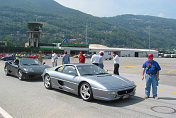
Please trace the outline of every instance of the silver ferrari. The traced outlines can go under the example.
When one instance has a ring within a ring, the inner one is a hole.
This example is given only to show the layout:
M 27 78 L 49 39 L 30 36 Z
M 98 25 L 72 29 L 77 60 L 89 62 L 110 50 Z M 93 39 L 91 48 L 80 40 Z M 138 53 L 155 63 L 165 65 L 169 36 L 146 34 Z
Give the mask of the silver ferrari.
M 91 64 L 65 64 L 67 65 L 63 65 L 51 68 L 47 68 L 42 75 L 44 81 L 44 85 L 47 89 L 51 89 L 54 88 L 73 93 L 73 94 L 80 95 L 82 99 L 86 101 L 91 101 L 94 97 L 94 99 L 105 100 L 109 101 L 112 100 L 116 100 L 120 98 L 128 98 L 129 96 L 133 96 L 135 95 L 136 85 L 131 81 L 123 77 L 117 75 L 106 73 L 108 72 L 103 69 L 102 69 L 95 65 Z

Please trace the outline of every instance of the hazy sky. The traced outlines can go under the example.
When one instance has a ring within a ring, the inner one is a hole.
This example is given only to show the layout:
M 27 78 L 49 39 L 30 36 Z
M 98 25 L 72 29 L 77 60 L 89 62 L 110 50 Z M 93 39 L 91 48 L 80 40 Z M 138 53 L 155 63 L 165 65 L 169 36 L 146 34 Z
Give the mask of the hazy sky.
M 176 0 L 54 0 L 56 1 L 62 5 L 71 8 L 76 9 L 85 13 L 91 14 L 92 15 L 101 17 L 108 16 L 108 17 L 113 16 L 125 14 L 145 15 L 147 15 L 156 16 L 168 18 L 172 18 L 176 19 Z

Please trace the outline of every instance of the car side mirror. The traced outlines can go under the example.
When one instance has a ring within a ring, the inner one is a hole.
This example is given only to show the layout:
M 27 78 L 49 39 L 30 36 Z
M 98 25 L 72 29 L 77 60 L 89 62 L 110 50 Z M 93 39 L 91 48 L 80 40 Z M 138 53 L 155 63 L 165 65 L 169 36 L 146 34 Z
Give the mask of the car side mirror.
M 44 65 L 47 63 L 43 62 L 43 66 Z
M 106 73 L 107 72 L 109 71 L 105 69 Z

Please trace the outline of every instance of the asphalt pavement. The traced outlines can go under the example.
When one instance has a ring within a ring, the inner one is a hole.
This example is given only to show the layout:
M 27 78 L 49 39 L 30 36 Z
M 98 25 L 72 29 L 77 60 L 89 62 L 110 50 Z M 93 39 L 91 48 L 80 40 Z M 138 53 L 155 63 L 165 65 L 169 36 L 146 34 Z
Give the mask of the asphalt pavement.
M 162 69 L 160 73 L 160 79 L 158 88 L 158 92 L 159 100 L 153 99 L 151 94 L 151 98 L 145 100 L 144 97 L 145 80 L 141 81 L 142 65 L 146 60 L 146 58 L 129 58 L 122 57 L 120 60 L 120 75 L 129 79 L 130 80 L 135 82 L 137 86 L 136 91 L 136 95 L 127 99 L 122 100 L 118 100 L 110 102 L 95 100 L 88 102 L 84 101 L 78 96 L 65 92 L 57 90 L 46 90 L 41 79 L 35 79 L 23 81 L 18 80 L 16 77 L 9 76 L 5 76 L 3 68 L 5 61 L 0 61 L 0 107 L 2 108 L 10 115 L 14 118 L 118 118 L 135 118 L 139 117 L 146 118 L 176 118 L 176 59 L 166 58 L 156 58 L 155 60 L 160 64 Z M 109 73 L 113 72 L 113 60 L 109 60 L 104 62 L 105 68 Z M 71 58 L 71 63 L 78 63 L 78 58 Z M 44 60 L 46 63 L 46 65 L 51 65 L 51 60 Z M 58 64 L 61 64 L 61 58 L 58 59 Z M 86 59 L 86 63 L 90 63 L 90 59 Z M 0 118 L 2 117 L 0 112 Z

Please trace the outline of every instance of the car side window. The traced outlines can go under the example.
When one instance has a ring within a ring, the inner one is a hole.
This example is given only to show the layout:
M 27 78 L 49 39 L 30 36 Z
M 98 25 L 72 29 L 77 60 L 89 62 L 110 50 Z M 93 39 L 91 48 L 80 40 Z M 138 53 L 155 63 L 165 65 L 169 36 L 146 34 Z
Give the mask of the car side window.
M 66 66 L 63 71 L 63 73 L 69 74 L 72 75 L 77 75 L 77 72 L 75 67 L 73 66 Z
M 58 67 L 55 71 L 60 72 L 62 72 L 64 68 L 64 66 L 62 66 Z
M 14 63 L 16 65 L 20 64 L 19 63 L 19 60 L 15 60 Z

